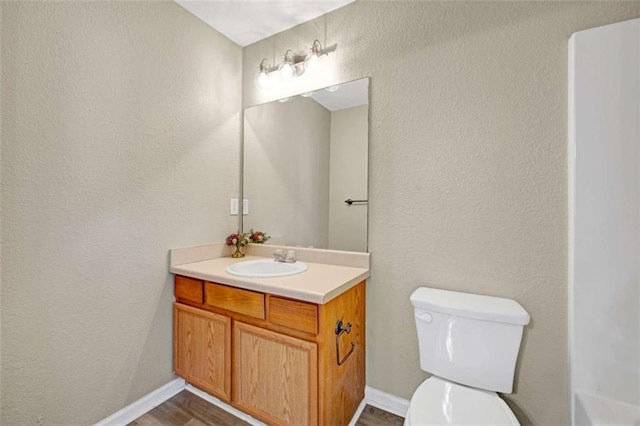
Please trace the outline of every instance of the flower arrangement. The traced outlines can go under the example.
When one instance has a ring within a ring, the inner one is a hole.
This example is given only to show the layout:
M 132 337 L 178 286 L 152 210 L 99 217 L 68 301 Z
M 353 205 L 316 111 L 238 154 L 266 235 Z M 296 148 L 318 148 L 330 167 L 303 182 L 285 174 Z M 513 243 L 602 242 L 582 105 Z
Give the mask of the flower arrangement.
M 233 233 L 235 234 L 230 234 L 226 239 L 226 244 L 230 246 L 244 247 L 245 246 L 249 244 L 250 242 L 249 234 L 245 233 Z
M 265 233 L 260 231 L 256 231 L 254 232 L 252 228 L 249 232 L 251 234 L 250 237 L 251 242 L 257 244 L 262 244 L 269 240 L 271 237 Z
M 249 232 L 243 233 L 238 232 L 230 235 L 226 238 L 226 244 L 231 247 L 232 253 L 232 257 L 237 258 L 244 257 L 244 247 L 251 243 L 262 244 L 269 240 L 270 236 L 263 232 L 251 229 Z

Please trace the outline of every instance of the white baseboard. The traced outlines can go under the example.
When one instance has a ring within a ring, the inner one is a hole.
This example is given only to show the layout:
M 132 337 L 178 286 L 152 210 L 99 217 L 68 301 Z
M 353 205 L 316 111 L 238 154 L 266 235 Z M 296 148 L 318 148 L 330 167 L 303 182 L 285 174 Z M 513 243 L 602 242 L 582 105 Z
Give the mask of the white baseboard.
M 182 379 L 176 379 L 159 388 L 97 423 L 96 426 L 113 426 L 126 425 L 172 397 L 184 389 L 187 383 Z
M 396 396 L 374 388 L 367 386 L 365 388 L 365 399 L 368 404 L 405 418 L 409 407 L 409 401 L 405 399 Z
M 265 426 L 267 425 L 239 410 L 211 395 L 189 384 L 188 383 L 184 389 L 214 405 L 225 411 L 246 422 L 254 426 Z
M 253 426 L 266 426 L 265 424 L 241 411 L 197 388 L 189 384 L 187 384 L 185 389 L 190 392 L 229 413 L 245 421 Z M 348 425 L 349 426 L 355 426 L 362 412 L 367 404 L 366 398 L 362 400 Z
M 359 418 L 367 404 L 366 398 L 362 400 L 348 425 L 349 426 L 354 426 L 358 423 Z
M 182 379 L 175 379 L 108 417 L 98 422 L 95 426 L 115 426 L 126 425 L 164 402 L 183 390 L 188 391 L 254 426 L 266 426 L 262 422 L 187 383 Z M 394 414 L 405 417 L 409 406 L 409 401 L 366 385 L 365 390 L 365 398 L 358 407 L 349 425 L 354 426 L 359 418 L 366 405 L 368 404 Z

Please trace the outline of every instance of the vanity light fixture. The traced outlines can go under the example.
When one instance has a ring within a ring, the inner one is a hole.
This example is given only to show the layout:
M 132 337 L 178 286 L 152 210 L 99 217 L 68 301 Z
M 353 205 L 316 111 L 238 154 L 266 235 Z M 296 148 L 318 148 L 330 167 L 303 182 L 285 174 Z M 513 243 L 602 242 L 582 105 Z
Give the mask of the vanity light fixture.
M 314 92 L 306 92 L 304 93 L 303 93 L 299 96 L 306 97 L 311 97 L 313 93 Z
M 325 90 L 329 92 L 334 92 L 338 90 L 340 88 L 337 85 L 335 86 L 331 86 L 326 88 Z
M 328 53 L 324 50 L 320 41 L 316 39 L 313 43 L 310 49 L 310 53 L 306 55 L 304 62 L 305 70 L 310 70 L 314 68 L 318 65 L 321 56 L 328 55 Z
M 329 50 L 324 48 L 319 40 L 315 39 L 308 53 L 302 61 L 300 56 L 297 58 L 294 52 L 290 49 L 286 50 L 281 63 L 277 66 L 271 64 L 267 58 L 262 59 L 258 67 L 259 70 L 254 79 L 256 85 L 260 88 L 266 88 L 270 83 L 270 74 L 277 70 L 279 75 L 283 80 L 290 80 L 317 66 L 322 56 L 328 55 Z M 335 46 L 332 46 L 331 51 L 335 50 Z
M 270 78 L 268 74 L 276 70 L 273 66 L 272 68 L 270 61 L 266 58 L 263 58 L 258 67 L 259 70 L 254 79 L 256 86 L 263 88 L 268 87 Z
M 295 55 L 291 49 L 288 49 L 285 53 L 283 57 L 283 61 L 279 67 L 279 72 L 282 78 L 288 80 L 294 77 L 298 74 L 295 61 Z

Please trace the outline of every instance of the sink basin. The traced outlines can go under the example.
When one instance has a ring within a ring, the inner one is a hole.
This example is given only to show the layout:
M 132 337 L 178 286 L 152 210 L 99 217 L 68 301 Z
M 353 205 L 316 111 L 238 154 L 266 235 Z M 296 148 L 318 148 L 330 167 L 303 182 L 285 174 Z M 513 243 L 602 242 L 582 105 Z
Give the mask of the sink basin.
M 305 263 L 298 261 L 294 263 L 287 263 L 279 262 L 269 259 L 263 259 L 259 260 L 254 260 L 235 263 L 230 265 L 226 268 L 226 272 L 232 275 L 236 276 L 254 278 L 263 278 L 289 276 L 301 273 L 307 270 L 307 266 Z

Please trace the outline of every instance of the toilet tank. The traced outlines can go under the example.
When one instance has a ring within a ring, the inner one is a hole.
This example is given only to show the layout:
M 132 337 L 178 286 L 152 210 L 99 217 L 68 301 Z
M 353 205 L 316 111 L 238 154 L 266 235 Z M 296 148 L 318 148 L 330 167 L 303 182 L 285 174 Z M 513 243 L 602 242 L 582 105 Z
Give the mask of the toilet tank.
M 530 316 L 515 300 L 422 287 L 417 289 L 410 297 L 414 309 L 418 338 L 421 369 L 442 378 L 476 388 L 505 393 L 512 393 L 514 372 L 524 326 L 529 323 Z

